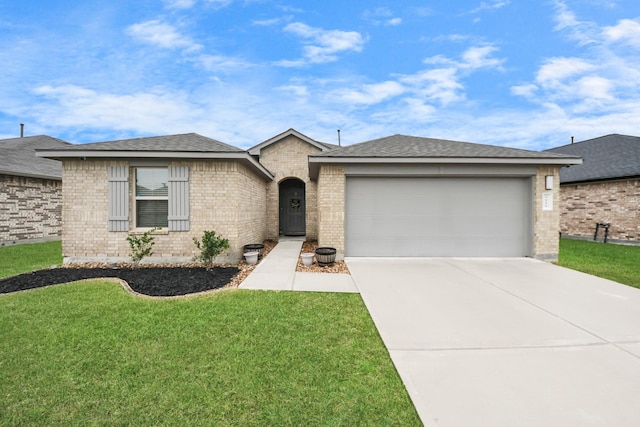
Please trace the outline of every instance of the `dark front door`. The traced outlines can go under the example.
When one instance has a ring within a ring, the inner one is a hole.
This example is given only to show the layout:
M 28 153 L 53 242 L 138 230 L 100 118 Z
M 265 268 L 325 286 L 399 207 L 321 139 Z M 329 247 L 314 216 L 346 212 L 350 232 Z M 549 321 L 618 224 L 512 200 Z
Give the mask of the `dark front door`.
M 296 179 L 289 179 L 284 181 L 280 185 L 280 225 L 281 233 L 285 235 L 297 236 L 306 234 L 305 207 L 305 183 Z

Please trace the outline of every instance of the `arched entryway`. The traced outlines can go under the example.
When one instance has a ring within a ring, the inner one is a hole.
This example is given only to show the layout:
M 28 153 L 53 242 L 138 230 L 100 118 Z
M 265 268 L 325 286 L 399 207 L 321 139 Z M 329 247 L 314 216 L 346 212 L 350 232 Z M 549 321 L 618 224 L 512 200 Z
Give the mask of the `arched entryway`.
M 304 236 L 306 233 L 306 210 L 305 183 L 299 179 L 292 178 L 281 181 L 279 185 L 279 211 L 280 233 L 287 236 Z

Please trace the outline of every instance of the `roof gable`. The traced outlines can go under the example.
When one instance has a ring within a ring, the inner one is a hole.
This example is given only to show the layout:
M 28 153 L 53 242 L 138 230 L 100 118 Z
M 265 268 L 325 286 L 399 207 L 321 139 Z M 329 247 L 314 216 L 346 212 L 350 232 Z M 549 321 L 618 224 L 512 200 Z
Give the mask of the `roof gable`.
M 44 135 L 32 136 L 0 140 L 0 173 L 9 175 L 30 177 L 48 179 L 60 180 L 62 176 L 62 168 L 60 161 L 36 157 L 36 149 L 42 149 L 63 148 L 71 145 L 70 143 L 51 137 Z
M 303 141 L 323 151 L 331 150 L 337 146 L 334 145 L 320 142 L 313 139 L 303 134 L 292 128 L 291 128 L 286 131 L 267 140 L 253 147 L 248 150 L 249 154 L 256 156 L 259 156 L 262 149 L 277 143 L 286 138 L 290 136 L 294 136 Z
M 547 150 L 551 152 L 579 156 L 584 159 L 583 164 L 566 169 L 561 169 L 561 182 L 575 182 L 622 178 L 640 176 L 640 137 L 615 134 L 608 135 L 554 148 Z

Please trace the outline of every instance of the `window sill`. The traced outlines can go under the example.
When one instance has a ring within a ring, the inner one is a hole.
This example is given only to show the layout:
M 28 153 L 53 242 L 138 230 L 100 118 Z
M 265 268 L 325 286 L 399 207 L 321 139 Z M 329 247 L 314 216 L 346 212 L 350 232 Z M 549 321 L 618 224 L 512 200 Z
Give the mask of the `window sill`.
M 129 231 L 129 234 L 136 235 L 141 235 L 153 229 L 151 228 L 136 228 L 134 229 Z M 158 230 L 153 231 L 152 235 L 168 235 L 169 233 L 169 229 L 165 227 Z

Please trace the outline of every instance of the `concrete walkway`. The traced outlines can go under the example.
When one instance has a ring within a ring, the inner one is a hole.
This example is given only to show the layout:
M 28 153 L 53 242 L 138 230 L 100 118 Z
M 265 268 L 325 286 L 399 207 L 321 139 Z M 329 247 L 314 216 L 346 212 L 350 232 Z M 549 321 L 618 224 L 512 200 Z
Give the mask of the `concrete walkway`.
M 240 285 L 239 289 L 294 291 L 329 292 L 345 292 L 354 293 L 358 292 L 350 275 L 346 274 L 296 272 L 297 265 L 303 242 L 299 240 L 281 240 Z

